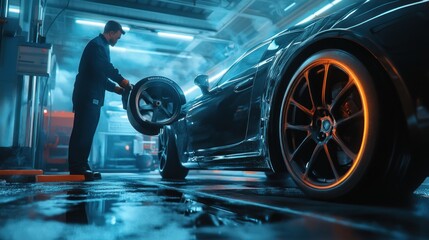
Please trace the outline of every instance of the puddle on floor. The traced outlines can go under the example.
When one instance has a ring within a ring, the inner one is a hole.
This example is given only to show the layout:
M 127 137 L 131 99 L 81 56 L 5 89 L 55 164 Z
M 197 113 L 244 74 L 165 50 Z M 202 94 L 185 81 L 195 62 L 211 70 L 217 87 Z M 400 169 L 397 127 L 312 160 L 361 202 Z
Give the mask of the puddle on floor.
M 358 236 L 364 238 L 370 238 L 378 234 L 368 231 L 350 228 L 304 216 L 300 216 L 253 206 L 200 197 L 156 185 L 132 181 L 110 182 L 33 184 L 7 184 L 5 190 L 0 195 L 0 234 L 0 239 L 30 239 L 34 240 L 61 239 L 182 239 L 267 239 L 303 238 L 316 239 L 320 237 L 344 239 L 348 236 Z M 253 192 L 257 190 L 247 189 Z

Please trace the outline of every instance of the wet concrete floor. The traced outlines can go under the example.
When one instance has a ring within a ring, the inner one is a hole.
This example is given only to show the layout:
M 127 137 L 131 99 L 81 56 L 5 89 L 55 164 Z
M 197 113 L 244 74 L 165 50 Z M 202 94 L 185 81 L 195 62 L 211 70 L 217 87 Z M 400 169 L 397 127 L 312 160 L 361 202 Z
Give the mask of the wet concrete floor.
M 103 180 L 91 182 L 35 183 L 15 183 L 0 181 L 0 239 L 122 239 L 292 239 L 429 239 L 429 181 L 424 183 L 407 203 L 350 204 L 314 201 L 305 197 L 290 180 L 280 183 L 267 182 L 263 174 L 236 172 L 191 172 L 186 181 L 163 181 L 157 172 L 145 173 L 103 173 Z

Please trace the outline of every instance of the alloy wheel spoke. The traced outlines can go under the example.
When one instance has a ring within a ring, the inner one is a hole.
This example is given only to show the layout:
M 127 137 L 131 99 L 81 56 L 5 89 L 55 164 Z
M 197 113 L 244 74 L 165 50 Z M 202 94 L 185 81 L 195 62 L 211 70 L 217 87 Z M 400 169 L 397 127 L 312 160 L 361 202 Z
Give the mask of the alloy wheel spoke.
M 140 113 L 144 114 L 143 113 L 149 112 L 154 110 L 153 106 L 151 105 L 141 105 L 140 107 L 139 105 Z
M 333 99 L 331 107 L 331 111 L 333 111 L 336 107 L 340 105 L 341 100 L 344 98 L 351 88 L 355 85 L 353 81 L 349 77 L 349 80 L 346 85 L 345 85 L 334 99 Z
M 164 159 L 166 155 L 166 153 L 165 149 L 162 149 L 161 152 L 161 159 Z
M 317 144 L 313 151 L 309 161 L 307 162 L 304 174 L 304 178 L 308 178 L 308 175 L 310 171 L 311 171 L 314 164 L 317 159 L 318 156 L 321 150 L 323 145 L 319 144 Z
M 153 122 L 157 122 L 160 116 L 159 117 L 160 113 L 160 112 L 158 108 L 155 108 L 153 112 L 152 118 L 151 121 Z
M 145 101 L 151 104 L 153 104 L 154 101 L 150 95 L 144 90 L 141 92 L 141 95 Z
M 336 126 L 339 126 L 355 119 L 363 116 L 363 111 L 361 110 L 343 119 L 336 121 Z
M 356 154 L 352 151 L 349 148 L 337 135 L 335 132 L 332 135 L 334 140 L 344 152 L 353 162 L 356 157 Z
M 287 123 L 286 125 L 286 129 L 290 129 L 295 130 L 309 132 L 310 130 L 310 125 L 296 125 Z
M 164 113 L 167 118 L 171 116 L 173 114 L 171 113 L 161 104 L 159 107 L 160 110 Z
M 167 119 L 171 117 L 171 114 L 166 114 L 169 112 L 166 109 L 160 106 L 161 107 L 158 107 L 154 108 L 154 116 L 156 115 L 155 119 L 157 120 L 155 121 L 161 121 Z
M 326 106 L 326 93 L 328 77 L 329 65 L 330 64 L 324 64 L 324 75 L 322 87 L 322 92 L 321 96 L 322 100 L 322 106 Z
M 310 83 L 308 73 L 309 75 L 309 71 L 306 71 L 304 75 L 305 81 L 306 81 L 309 93 L 310 99 L 312 106 L 312 110 L 316 109 L 316 106 L 314 100 L 313 94 L 312 92 Z
M 295 158 L 299 152 L 303 150 L 305 145 L 311 140 L 311 136 L 309 133 L 301 143 L 295 150 L 291 155 L 290 161 L 294 161 Z
M 313 111 L 307 108 L 301 104 L 296 101 L 295 99 L 291 98 L 290 102 L 295 106 L 306 114 L 311 117 L 313 115 Z
M 326 144 L 322 147 L 324 147 L 324 150 L 327 157 L 332 171 L 335 177 L 336 181 L 338 181 L 339 177 L 339 175 L 335 167 L 329 150 L 327 144 Z

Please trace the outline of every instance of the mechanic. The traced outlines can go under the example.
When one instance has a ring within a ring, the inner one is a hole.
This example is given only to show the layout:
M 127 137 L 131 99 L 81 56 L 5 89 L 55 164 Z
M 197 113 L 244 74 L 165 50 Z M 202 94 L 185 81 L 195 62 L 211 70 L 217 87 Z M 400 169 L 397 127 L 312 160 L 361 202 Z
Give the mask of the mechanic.
M 105 25 L 104 32 L 90 41 L 86 46 L 82 54 L 79 66 L 78 73 L 76 77 L 72 99 L 74 115 L 74 122 L 69 144 L 68 162 L 69 166 L 69 171 L 71 175 L 84 175 L 86 181 L 101 179 L 101 173 L 92 171 L 88 163 L 88 159 L 92 144 L 94 135 L 100 118 L 100 109 L 104 104 L 105 90 L 121 95 L 125 89 L 130 88 L 130 84 L 110 62 L 110 54 L 109 45 L 113 47 L 125 32 L 117 21 L 108 21 Z

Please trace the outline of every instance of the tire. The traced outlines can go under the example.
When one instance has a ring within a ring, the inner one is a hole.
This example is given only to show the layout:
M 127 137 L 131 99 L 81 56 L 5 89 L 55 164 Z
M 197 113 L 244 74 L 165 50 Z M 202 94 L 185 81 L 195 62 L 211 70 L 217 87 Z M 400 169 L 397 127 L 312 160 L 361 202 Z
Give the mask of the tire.
M 271 181 L 286 180 L 289 176 L 290 175 L 286 172 L 279 172 L 281 173 L 275 172 L 265 172 L 265 173 L 267 180 Z
M 394 97 L 388 89 L 376 81 L 381 77 L 371 64 L 365 65 L 361 59 L 346 51 L 333 49 L 321 51 L 312 55 L 300 66 L 291 79 L 281 102 L 280 115 L 278 133 L 281 150 L 288 171 L 295 182 L 308 196 L 319 199 L 329 200 L 342 198 L 347 199 L 372 196 L 378 197 L 396 194 L 411 193 L 422 180 L 422 176 L 411 176 L 404 171 L 410 163 L 405 146 L 398 147 L 401 132 L 401 121 L 398 112 L 382 106 L 390 101 L 390 105 L 395 102 Z M 405 176 L 407 183 L 399 186 L 398 181 L 403 181 Z M 388 120 L 388 124 L 381 124 Z M 383 95 L 377 93 L 384 91 Z
M 178 85 L 173 81 L 167 78 L 158 76 L 143 78 L 132 89 L 129 96 L 127 106 L 127 112 L 128 118 L 132 126 L 138 131 L 146 135 L 155 135 L 159 134 L 160 130 L 164 125 L 168 125 L 177 120 L 181 112 L 181 107 L 185 102 L 184 94 Z
M 285 164 L 280 150 L 279 143 L 278 141 L 270 141 L 271 139 L 273 140 L 277 139 L 275 133 L 277 133 L 278 132 L 273 133 L 273 131 L 270 131 L 269 135 L 270 137 L 268 141 L 269 150 L 270 156 L 270 161 L 273 171 L 264 172 L 268 181 L 272 181 L 285 180 L 289 177 L 289 174 Z M 271 127 L 270 125 L 269 129 L 273 129 L 272 125 Z M 275 116 L 273 119 L 277 119 Z
M 160 134 L 158 142 L 159 142 L 158 159 L 159 157 L 159 172 L 163 179 L 180 180 L 185 179 L 189 171 L 187 168 L 183 167 L 179 159 L 175 139 L 171 132 L 164 128 L 164 133 Z

